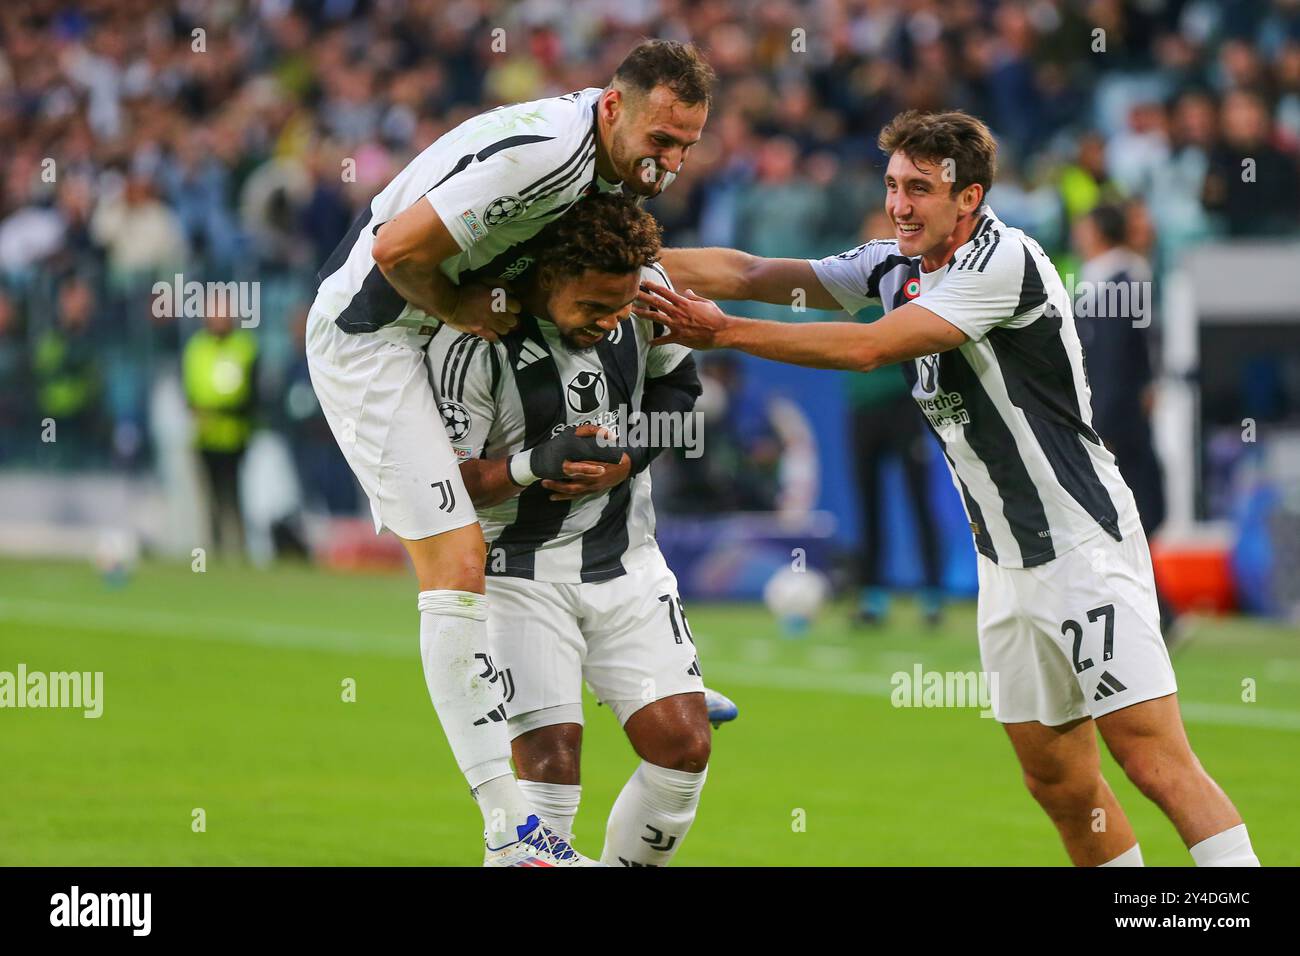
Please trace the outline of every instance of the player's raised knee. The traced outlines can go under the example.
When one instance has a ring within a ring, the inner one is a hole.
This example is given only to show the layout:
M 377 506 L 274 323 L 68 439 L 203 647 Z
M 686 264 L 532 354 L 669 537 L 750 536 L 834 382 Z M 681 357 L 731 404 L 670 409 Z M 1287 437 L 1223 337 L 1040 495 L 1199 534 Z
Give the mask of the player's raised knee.
M 707 765 L 711 755 L 711 734 L 708 726 L 698 727 L 691 725 L 676 725 L 666 731 L 657 750 L 656 757 L 652 762 L 669 769 L 693 773 L 703 772 Z
M 578 753 L 563 749 L 557 749 L 552 751 L 533 754 L 526 767 L 520 765 L 519 770 L 522 779 L 555 784 L 575 784 L 580 778 L 580 758 Z

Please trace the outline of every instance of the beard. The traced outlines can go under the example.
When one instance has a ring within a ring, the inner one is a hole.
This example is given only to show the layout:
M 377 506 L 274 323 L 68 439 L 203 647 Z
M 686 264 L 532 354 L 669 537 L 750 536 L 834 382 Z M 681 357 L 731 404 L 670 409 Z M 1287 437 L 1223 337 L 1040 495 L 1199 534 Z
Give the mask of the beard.
M 658 181 L 662 170 L 650 157 L 640 158 L 634 155 L 634 151 L 626 148 L 618 141 L 611 146 L 610 158 L 623 183 L 624 191 L 637 196 L 653 197 L 663 190 Z M 675 176 L 671 173 L 665 173 L 664 186 Z M 646 180 L 647 170 L 653 170 L 653 178 Z
M 560 332 L 560 343 L 567 353 L 578 355 L 592 352 L 604 339 L 604 335 L 599 339 L 589 344 L 582 344 L 575 339 L 577 332 Z

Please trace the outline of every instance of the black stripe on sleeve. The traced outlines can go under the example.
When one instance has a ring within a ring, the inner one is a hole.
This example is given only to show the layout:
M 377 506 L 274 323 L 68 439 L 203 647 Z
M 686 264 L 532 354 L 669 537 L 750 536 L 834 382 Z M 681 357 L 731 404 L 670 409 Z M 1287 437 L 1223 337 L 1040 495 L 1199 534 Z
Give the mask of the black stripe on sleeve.
M 489 158 L 497 152 L 518 146 L 550 141 L 556 137 L 529 134 L 507 137 L 485 147 L 476 153 L 462 156 L 448 173 L 426 192 L 436 189 L 465 169 L 475 160 L 482 162 Z
M 444 400 L 449 400 L 454 398 L 451 392 L 459 355 L 467 342 L 473 336 L 469 333 L 461 333 L 448 348 L 444 356 L 441 370 L 440 385 L 440 394 Z
M 490 344 L 488 352 L 490 361 L 491 371 L 491 392 L 495 396 L 499 387 L 501 376 L 501 361 L 496 344 Z
M 483 341 L 477 336 L 473 336 L 466 349 L 460 364 L 459 378 L 456 384 L 456 398 L 457 402 L 463 402 L 465 385 L 468 371 L 473 363 L 475 351 Z
M 1022 247 L 1024 251 L 1024 273 L 1018 302 L 1012 317 L 1017 317 L 1041 306 L 1047 301 L 1047 295 L 1037 263 L 1027 246 L 1022 242 Z
M 358 215 L 351 224 L 348 231 L 316 274 L 318 288 L 321 283 L 345 264 L 364 227 L 373 215 L 368 204 Z
M 985 235 L 975 240 L 971 248 L 963 257 L 961 261 L 956 267 L 958 271 L 967 269 L 989 241 L 989 237 Z
M 593 124 L 572 154 L 563 162 L 521 190 L 519 194 L 519 198 L 527 200 L 530 195 L 543 189 L 556 178 L 564 175 L 578 158 L 584 156 L 585 151 L 593 144 L 595 128 Z M 585 165 L 585 158 L 578 166 Z
M 973 267 L 974 271 L 983 272 L 991 259 L 1000 241 L 1001 233 L 996 231 L 991 233 L 992 239 L 984 256 L 980 259 L 977 267 Z
M 560 193 L 585 177 L 587 164 L 594 160 L 595 152 L 594 147 L 588 154 L 584 155 L 582 162 L 548 185 L 544 191 L 525 198 L 526 204 L 530 207 Z
M 660 263 L 654 261 L 649 267 L 655 271 L 663 280 L 662 284 L 666 287 L 673 288 L 672 283 L 668 275 Z
M 376 264 L 370 269 L 362 283 L 334 322 L 343 331 L 350 334 L 373 332 L 395 321 L 407 306 L 407 302 L 388 281 Z

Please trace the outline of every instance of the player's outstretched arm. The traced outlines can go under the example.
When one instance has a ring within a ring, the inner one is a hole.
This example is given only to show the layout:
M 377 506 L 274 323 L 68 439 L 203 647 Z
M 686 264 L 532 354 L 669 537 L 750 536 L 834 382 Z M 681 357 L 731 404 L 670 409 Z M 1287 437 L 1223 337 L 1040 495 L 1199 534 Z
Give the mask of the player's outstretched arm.
M 715 303 L 688 290 L 684 296 L 657 284 L 643 282 L 641 299 L 657 319 L 671 330 L 655 344 L 679 343 L 695 349 L 732 348 L 770 360 L 814 368 L 867 371 L 895 363 L 956 348 L 968 340 L 966 335 L 939 315 L 910 302 L 871 324 L 831 322 L 794 324 L 728 316 Z
M 397 292 L 410 304 L 462 331 L 474 333 L 492 342 L 513 328 L 519 305 L 508 297 L 503 301 L 488 288 L 476 285 L 456 286 L 439 268 L 442 262 L 460 252 L 460 248 L 433 207 L 422 199 L 378 229 L 371 253 L 380 271 Z M 504 304 L 504 310 L 493 307 Z
M 817 277 L 810 262 L 804 259 L 766 258 L 732 249 L 714 247 L 710 248 L 662 249 L 660 261 L 677 288 L 689 289 L 707 298 L 734 301 L 758 301 L 787 306 L 799 302 L 810 308 L 839 311 L 842 307 Z

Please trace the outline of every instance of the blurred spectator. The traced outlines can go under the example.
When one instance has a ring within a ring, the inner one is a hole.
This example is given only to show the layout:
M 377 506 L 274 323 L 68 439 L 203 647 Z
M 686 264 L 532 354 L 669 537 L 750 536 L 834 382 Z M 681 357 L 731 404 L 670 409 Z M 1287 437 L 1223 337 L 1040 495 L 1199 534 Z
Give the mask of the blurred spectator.
M 778 136 L 768 140 L 759 148 L 755 182 L 744 190 L 736 209 L 737 232 L 742 236 L 746 248 L 758 255 L 812 255 L 819 247 L 833 199 L 827 189 L 810 179 L 806 166 L 801 166 L 799 149 L 794 139 Z
M 1300 216 L 1300 168 L 1294 158 L 1271 143 L 1271 123 L 1265 102 L 1258 94 L 1242 90 L 1229 93 L 1223 100 L 1223 142 L 1212 152 L 1204 190 L 1205 206 L 1222 217 L 1230 236 L 1262 236 L 1295 234 Z
M 1091 396 L 1093 428 L 1116 457 L 1121 474 L 1132 489 L 1146 533 L 1152 535 L 1165 518 L 1162 470 L 1153 445 L 1150 422 L 1155 377 L 1151 360 L 1152 298 L 1151 271 L 1145 259 L 1129 247 L 1129 219 L 1124 207 L 1101 204 L 1077 222 L 1072 235 L 1083 266 L 1075 304 L 1075 322 L 1085 354 Z
M 181 269 L 185 261 L 186 245 L 179 218 L 173 210 L 156 197 L 152 181 L 144 172 L 133 172 L 120 190 L 101 198 L 91 221 L 91 232 L 96 242 L 105 248 L 109 277 L 116 288 L 125 289 L 163 277 Z
M 18 452 L 22 431 L 33 434 L 39 422 L 27 414 L 25 399 L 30 389 L 25 366 L 25 357 L 14 300 L 4 289 L 0 287 L 0 382 L 5 382 L 5 387 L 0 389 L 0 464 L 10 463 Z
M 1063 168 L 1060 177 L 1060 191 L 1068 223 L 1072 223 L 1092 209 L 1100 202 L 1113 200 L 1119 196 L 1119 187 L 1114 182 L 1107 169 L 1105 140 L 1096 131 L 1087 131 L 1079 138 L 1075 160 Z
M 257 343 L 251 332 L 236 326 L 228 298 L 210 289 L 206 302 L 204 326 L 187 341 L 182 355 L 184 391 L 195 420 L 195 442 L 207 480 L 211 529 L 214 543 L 219 551 L 238 555 L 243 553 L 244 534 L 239 489 L 239 470 L 251 437 L 255 408 L 255 394 Z
M 89 464 L 103 435 L 100 401 L 102 385 L 97 343 L 92 331 L 93 301 L 91 289 L 85 281 L 74 277 L 62 283 L 58 290 L 56 319 L 37 341 L 33 363 L 37 410 L 44 424 L 47 419 L 54 423 L 54 441 L 47 447 L 61 463 Z
M 1112 179 L 1125 195 L 1144 195 L 1149 192 L 1154 181 L 1169 161 L 1169 149 L 1165 111 L 1159 103 L 1141 102 L 1134 105 L 1129 112 L 1127 128 L 1111 139 L 1106 149 L 1106 167 Z
M 1148 194 L 1151 209 L 1163 241 L 1163 260 L 1169 263 L 1186 244 L 1204 238 L 1210 231 L 1209 219 L 1202 204 L 1205 180 L 1209 167 L 1209 158 L 1217 143 L 1217 108 L 1212 97 L 1202 90 L 1190 90 L 1177 97 L 1170 109 L 1169 155 L 1166 160 L 1153 170 Z

